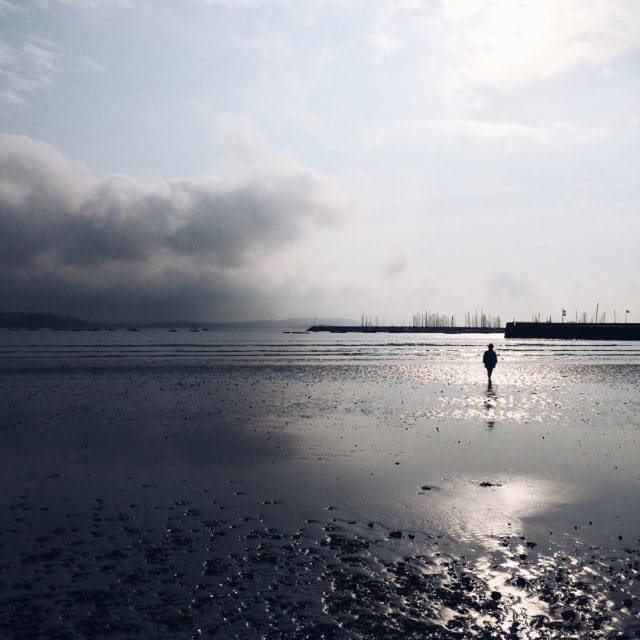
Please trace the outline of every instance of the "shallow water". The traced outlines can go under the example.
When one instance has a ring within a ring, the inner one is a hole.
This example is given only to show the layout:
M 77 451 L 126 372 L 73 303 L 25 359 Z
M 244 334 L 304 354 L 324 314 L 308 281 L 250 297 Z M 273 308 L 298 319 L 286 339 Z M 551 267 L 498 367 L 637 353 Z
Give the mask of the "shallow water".
M 523 340 L 505 340 L 500 333 L 486 335 L 318 333 L 288 333 L 281 331 L 170 331 L 162 329 L 134 331 L 123 330 L 107 331 L 9 331 L 0 329 L 0 355 L 3 364 L 11 367 L 30 363 L 58 365 L 63 364 L 82 366 L 88 362 L 105 364 L 153 364 L 174 363 L 193 364 L 303 364 L 378 363 L 423 364 L 425 359 L 431 365 L 455 363 L 472 365 L 478 362 L 478 349 L 484 349 L 487 342 L 493 342 L 500 355 L 500 364 L 533 362 L 545 362 L 551 364 L 589 362 L 627 364 L 638 364 L 640 356 L 640 342 Z
M 408 637 L 603 638 L 638 631 L 639 476 L 637 462 L 640 433 L 640 343 L 506 341 L 499 336 L 285 334 L 273 332 L 3 332 L 0 337 L 2 519 L 0 544 L 1 630 L 5 637 L 322 637 Z M 489 339 L 500 354 L 492 388 L 488 388 L 480 360 Z

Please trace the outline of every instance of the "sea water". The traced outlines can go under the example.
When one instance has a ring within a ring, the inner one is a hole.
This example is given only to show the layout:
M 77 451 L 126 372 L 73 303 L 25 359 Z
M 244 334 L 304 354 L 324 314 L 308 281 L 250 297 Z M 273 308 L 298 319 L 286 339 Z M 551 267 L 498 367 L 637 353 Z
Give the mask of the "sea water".
M 47 624 L 52 637 L 84 637 L 112 633 L 135 637 L 286 637 L 489 637 L 601 637 L 638 628 L 638 549 L 640 478 L 636 469 L 640 434 L 640 343 L 508 340 L 496 335 L 285 333 L 281 331 L 3 331 L 0 336 L 0 383 L 2 387 L 2 528 L 3 632 L 22 623 L 22 632 L 7 637 L 36 637 Z M 489 340 L 500 358 L 490 387 L 480 359 Z M 53 590 L 59 593 L 57 603 L 46 605 Z

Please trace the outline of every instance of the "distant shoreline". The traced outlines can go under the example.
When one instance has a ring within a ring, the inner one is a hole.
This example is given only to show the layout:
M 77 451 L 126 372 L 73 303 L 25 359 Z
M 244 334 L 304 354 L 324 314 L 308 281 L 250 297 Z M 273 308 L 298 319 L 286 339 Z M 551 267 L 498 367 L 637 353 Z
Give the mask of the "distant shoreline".
M 31 330 L 41 329 L 95 331 L 99 330 L 130 329 L 134 328 L 141 329 L 221 329 L 235 330 L 252 329 L 306 329 L 312 321 L 308 318 L 290 318 L 279 320 L 219 321 L 215 322 L 207 321 L 187 320 L 165 321 L 161 320 L 142 322 L 117 322 L 89 321 L 69 316 L 46 313 L 6 312 L 0 314 L 0 329 Z M 342 318 L 333 318 L 328 321 L 337 324 L 345 324 L 353 321 Z
M 88 321 L 72 317 L 45 313 L 32 313 L 13 312 L 0 314 L 0 329 L 15 330 L 32 330 L 46 329 L 58 331 L 81 331 L 157 329 L 202 331 L 213 330 L 264 330 L 295 329 L 299 332 L 356 333 L 379 333 L 402 334 L 416 333 L 441 334 L 501 334 L 508 339 L 616 340 L 640 340 L 640 323 L 523 322 L 519 321 L 509 322 L 503 327 L 432 326 L 390 325 L 362 325 L 349 321 L 331 320 L 325 323 L 312 325 L 303 318 L 293 318 L 281 320 L 210 322 L 188 321 L 159 321 L 139 323 L 119 323 Z

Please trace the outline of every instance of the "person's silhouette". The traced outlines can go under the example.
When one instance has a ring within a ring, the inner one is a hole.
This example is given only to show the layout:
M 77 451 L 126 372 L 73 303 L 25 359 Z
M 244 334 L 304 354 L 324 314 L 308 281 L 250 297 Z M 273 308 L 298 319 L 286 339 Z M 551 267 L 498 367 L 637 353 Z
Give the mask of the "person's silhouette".
M 489 385 L 491 385 L 491 378 L 493 370 L 497 363 L 497 355 L 494 350 L 494 347 L 492 343 L 490 343 L 487 350 L 483 353 L 483 363 L 487 371 Z

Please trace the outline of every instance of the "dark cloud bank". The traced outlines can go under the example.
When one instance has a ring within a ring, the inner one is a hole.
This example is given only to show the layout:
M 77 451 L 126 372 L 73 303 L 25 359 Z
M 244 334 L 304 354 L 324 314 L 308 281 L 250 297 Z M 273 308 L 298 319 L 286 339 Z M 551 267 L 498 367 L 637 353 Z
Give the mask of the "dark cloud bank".
M 315 225 L 335 222 L 341 215 L 334 193 L 322 177 L 293 163 L 231 179 L 178 180 L 148 185 L 127 177 L 95 178 L 85 167 L 66 158 L 51 147 L 25 137 L 0 135 L 0 254 L 2 311 L 46 311 L 102 320 L 172 320 L 183 319 L 224 320 L 277 315 L 279 302 L 265 287 L 263 260 L 303 237 Z

